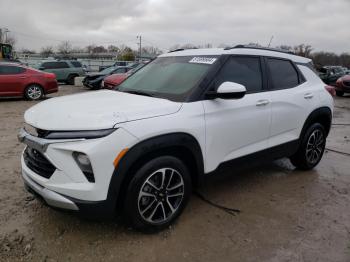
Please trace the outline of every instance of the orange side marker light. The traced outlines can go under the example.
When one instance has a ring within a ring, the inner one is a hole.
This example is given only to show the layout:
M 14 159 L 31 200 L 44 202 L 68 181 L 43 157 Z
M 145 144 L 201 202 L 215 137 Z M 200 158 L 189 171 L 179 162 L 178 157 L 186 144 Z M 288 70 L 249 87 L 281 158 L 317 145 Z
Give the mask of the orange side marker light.
M 113 163 L 115 167 L 115 169 L 118 165 L 118 164 L 124 155 L 127 153 L 128 149 L 129 148 L 126 148 L 121 151 L 120 152 L 113 162 Z

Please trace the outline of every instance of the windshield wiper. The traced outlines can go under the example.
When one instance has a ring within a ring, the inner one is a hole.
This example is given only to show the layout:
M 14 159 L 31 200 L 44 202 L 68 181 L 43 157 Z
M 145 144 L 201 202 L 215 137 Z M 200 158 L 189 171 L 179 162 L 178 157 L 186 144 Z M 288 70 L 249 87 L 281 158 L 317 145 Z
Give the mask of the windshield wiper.
M 152 94 L 141 91 L 131 90 L 127 90 L 129 91 L 121 91 L 123 92 L 137 95 L 141 95 L 145 96 L 154 97 L 154 95 L 152 95 Z

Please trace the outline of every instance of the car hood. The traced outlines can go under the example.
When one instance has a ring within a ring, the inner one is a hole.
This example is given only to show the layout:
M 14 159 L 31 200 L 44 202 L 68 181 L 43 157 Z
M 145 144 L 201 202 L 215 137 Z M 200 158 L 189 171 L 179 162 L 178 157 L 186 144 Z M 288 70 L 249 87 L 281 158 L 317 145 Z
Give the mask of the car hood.
M 94 80 L 98 78 L 104 77 L 107 75 L 105 74 L 98 73 L 94 73 L 92 74 L 88 74 L 85 76 L 85 80 Z
M 119 123 L 154 117 L 176 113 L 181 108 L 182 104 L 164 99 L 150 97 L 125 93 L 121 92 L 106 90 L 90 92 L 79 94 L 49 99 L 38 104 L 32 107 L 26 111 L 24 117 L 26 123 L 40 129 L 56 131 L 71 130 L 94 130 L 111 128 Z

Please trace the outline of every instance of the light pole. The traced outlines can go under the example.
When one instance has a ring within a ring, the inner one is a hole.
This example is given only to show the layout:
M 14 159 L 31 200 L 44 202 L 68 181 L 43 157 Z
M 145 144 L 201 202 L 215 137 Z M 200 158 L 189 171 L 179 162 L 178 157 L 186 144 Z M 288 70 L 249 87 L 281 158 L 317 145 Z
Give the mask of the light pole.
M 139 39 L 139 44 L 138 42 L 139 46 L 139 61 L 143 60 L 142 59 L 142 38 L 140 34 L 138 37 L 137 35 L 137 39 Z

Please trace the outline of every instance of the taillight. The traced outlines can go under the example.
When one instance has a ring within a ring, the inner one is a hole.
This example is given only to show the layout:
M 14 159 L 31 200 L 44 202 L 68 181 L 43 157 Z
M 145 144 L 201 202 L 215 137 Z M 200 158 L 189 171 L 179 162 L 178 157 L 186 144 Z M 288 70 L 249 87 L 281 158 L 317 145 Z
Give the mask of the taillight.
M 325 89 L 329 92 L 331 96 L 335 96 L 336 94 L 335 87 L 333 86 L 328 85 L 324 87 L 326 88 Z
M 52 73 L 46 73 L 45 72 L 44 77 L 50 79 L 55 79 L 56 77 L 56 75 Z

